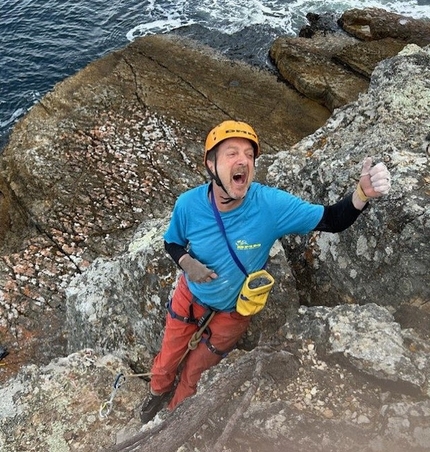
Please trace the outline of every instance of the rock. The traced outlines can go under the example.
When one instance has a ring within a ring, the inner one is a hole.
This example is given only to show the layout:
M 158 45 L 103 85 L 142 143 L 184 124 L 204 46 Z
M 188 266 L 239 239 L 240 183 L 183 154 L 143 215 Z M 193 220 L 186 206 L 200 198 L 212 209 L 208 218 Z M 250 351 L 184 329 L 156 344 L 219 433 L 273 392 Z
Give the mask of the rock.
M 394 316 L 395 320 L 400 324 L 403 329 L 413 328 L 422 337 L 426 340 L 430 339 L 430 313 L 425 311 L 425 306 L 416 306 L 412 304 L 403 304 L 395 311 Z
M 287 333 L 297 334 L 302 341 L 310 340 L 315 341 L 317 349 L 322 356 L 330 356 L 374 378 L 380 379 L 382 385 L 386 384 L 388 389 L 394 389 L 400 392 L 410 392 L 430 396 L 430 388 L 428 384 L 430 372 L 430 346 L 424 344 L 422 350 L 412 349 L 408 346 L 410 341 L 408 332 L 403 332 L 392 316 L 385 308 L 372 304 L 368 304 L 364 306 L 351 306 L 345 305 L 332 308 L 321 307 L 301 308 L 296 323 L 287 322 L 283 329 Z M 415 341 L 420 344 L 425 343 L 415 336 Z
M 299 32 L 299 37 L 309 38 L 313 37 L 316 33 L 321 32 L 325 35 L 331 33 L 335 33 L 339 31 L 338 19 L 336 14 L 324 14 L 308 13 L 306 17 L 310 25 L 305 25 Z
M 0 273 L 2 284 L 0 335 L 11 351 L 11 355 L 43 363 L 65 352 L 65 342 L 62 330 L 65 318 L 65 289 L 76 274 L 83 273 L 97 257 L 111 258 L 121 253 L 128 245 L 140 224 L 167 217 L 178 194 L 207 179 L 202 162 L 202 142 L 208 130 L 219 121 L 233 116 L 256 124 L 264 153 L 273 153 L 315 131 L 330 116 L 327 110 L 283 84 L 272 74 L 226 58 L 207 47 L 174 35 L 146 36 L 91 64 L 80 72 L 58 84 L 15 127 L 0 159 L 0 191 L 5 195 L 0 201 L 0 213 L 4 219 L 0 236 L 4 236 Z M 41 322 L 52 327 L 41 330 Z
M 183 425 L 183 419 L 196 419 L 197 412 L 209 404 L 216 404 L 219 408 L 210 411 L 198 425 L 196 433 L 183 443 L 184 450 L 200 450 L 207 445 L 213 450 L 231 415 L 242 403 L 254 377 L 252 359 L 264 359 L 264 364 L 254 397 L 234 426 L 231 438 L 226 444 L 231 450 L 280 451 L 282 447 L 300 445 L 300 450 L 307 452 L 315 451 L 318 444 L 342 452 L 349 452 L 366 447 L 368 451 L 383 450 L 425 452 L 430 410 L 429 400 L 415 400 L 409 396 L 391 394 L 382 398 L 381 389 L 370 381 L 364 383 L 342 365 L 330 363 L 324 367 L 324 362 L 304 342 L 302 348 L 293 354 L 282 350 L 289 347 L 287 343 L 280 343 L 278 353 L 275 348 L 256 349 L 251 353 L 235 351 L 216 367 L 204 374 L 197 395 L 187 400 L 173 413 L 162 412 L 151 422 L 142 428 L 137 415 L 139 404 L 147 393 L 147 384 L 139 378 L 133 378 L 127 362 L 113 355 L 99 356 L 90 348 L 53 361 L 48 366 L 25 366 L 16 378 L 0 388 L 3 409 L 0 413 L 0 445 L 4 452 L 17 452 L 23 450 L 46 450 L 55 447 L 65 451 L 102 449 L 116 451 L 151 450 L 151 441 L 140 442 L 154 434 L 156 439 L 174 425 Z M 230 380 L 237 387 L 231 401 L 220 401 L 221 394 L 230 390 Z M 156 448 L 162 452 L 177 451 L 169 446 L 169 438 Z M 118 387 L 114 387 L 121 373 L 125 374 Z M 319 397 L 306 398 L 310 392 Z M 182 430 L 170 438 L 177 439 Z
M 134 410 L 147 393 L 147 383 L 138 378 L 127 377 L 130 372 L 126 363 L 113 356 L 98 356 L 89 348 L 62 358 L 54 360 L 47 366 L 25 366 L 15 380 L 9 382 L 0 389 L 0 397 L 2 401 L 2 409 L 0 413 L 0 447 L 2 451 L 49 450 L 69 451 L 78 449 L 89 450 L 105 450 L 112 445 L 112 440 L 120 429 L 127 425 L 128 435 L 137 433 L 140 426 L 134 415 Z M 113 387 L 116 378 L 122 371 L 127 376 L 115 392 Z M 107 415 L 101 418 L 100 413 Z
M 252 66 L 257 67 L 276 73 L 276 68 L 274 68 L 268 56 L 268 52 L 271 43 L 278 35 L 278 30 L 267 23 L 265 24 L 253 24 L 238 31 L 230 34 L 220 32 L 218 30 L 205 27 L 199 24 L 193 24 L 173 29 L 171 33 L 186 37 L 220 51 L 223 55 L 233 60 L 242 61 Z
M 306 96 L 324 105 L 331 111 L 357 99 L 359 94 L 365 92 L 368 86 L 368 80 L 333 61 L 334 55 L 340 53 L 343 48 L 357 41 L 344 33 L 332 34 L 317 33 L 311 39 L 301 38 L 280 37 L 275 40 L 270 50 L 270 56 L 283 78 L 290 83 L 300 92 Z
M 396 55 L 408 44 L 416 44 L 424 47 L 430 43 L 430 21 L 410 18 L 375 8 L 367 8 L 363 10 L 357 9 L 345 11 L 338 20 L 340 27 L 336 27 L 334 15 L 307 14 L 310 25 L 303 28 L 298 37 L 278 37 L 270 48 L 270 56 L 282 77 L 304 95 L 321 103 L 332 111 L 355 100 L 366 91 L 371 74 L 377 63 Z
M 0 241 L 4 240 L 7 232 L 10 227 L 9 208 L 10 210 L 9 204 L 9 200 L 6 195 L 2 192 L 0 190 Z
M 170 296 L 171 289 L 176 277 L 175 264 L 165 255 L 162 237 L 159 232 L 167 227 L 167 220 L 156 220 L 151 223 L 147 221 L 145 233 L 138 234 L 130 244 L 128 252 L 116 259 L 96 259 L 87 271 L 79 277 L 74 278 L 66 291 L 67 299 L 67 328 L 69 332 L 68 351 L 72 352 L 85 348 L 92 344 L 92 348 L 99 352 L 110 352 L 123 353 L 135 367 L 142 367 L 142 362 L 149 359 L 157 352 L 160 345 L 166 309 L 165 304 Z
M 407 450 L 411 447 L 418 448 L 424 450 L 428 447 L 430 436 L 429 419 L 430 421 L 430 405 L 427 400 L 411 405 L 400 402 L 382 406 L 381 410 L 384 420 L 382 430 L 383 437 L 375 438 L 371 445 L 377 450 L 381 447 L 385 446 L 383 438 L 391 438 L 391 442 Z
M 427 313 L 430 283 L 427 269 L 430 253 L 429 244 L 426 238 L 429 225 L 428 194 L 429 169 L 426 151 L 430 115 L 429 104 L 426 100 L 430 95 L 428 84 L 425 80 L 430 78 L 430 47 L 422 48 L 410 44 L 399 55 L 379 64 L 373 73 L 369 90 L 354 103 L 336 111 L 324 126 L 311 137 L 300 142 L 287 152 L 279 154 L 268 171 L 268 182 L 305 195 L 307 199 L 330 203 L 351 190 L 359 173 L 364 157 L 370 155 L 376 161 L 385 161 L 392 175 L 392 191 L 388 198 L 373 202 L 353 227 L 339 234 L 316 233 L 309 237 L 283 239 L 301 295 L 300 302 L 306 304 L 334 306 L 340 302 L 361 303 L 375 302 L 395 310 L 404 304 L 419 306 Z
M 402 40 L 406 43 L 416 44 L 420 46 L 425 46 L 430 44 L 430 23 L 428 20 L 416 19 L 408 17 L 377 8 L 367 8 L 363 9 L 354 9 L 345 11 L 339 20 L 339 23 L 343 29 L 352 35 L 364 41 L 378 40 L 390 37 Z
M 333 55 L 333 59 L 341 64 L 347 65 L 351 70 L 370 79 L 372 73 L 378 63 L 384 60 L 395 56 L 406 46 L 405 42 L 393 39 L 394 38 L 384 38 L 376 41 L 361 42 L 346 46 Z

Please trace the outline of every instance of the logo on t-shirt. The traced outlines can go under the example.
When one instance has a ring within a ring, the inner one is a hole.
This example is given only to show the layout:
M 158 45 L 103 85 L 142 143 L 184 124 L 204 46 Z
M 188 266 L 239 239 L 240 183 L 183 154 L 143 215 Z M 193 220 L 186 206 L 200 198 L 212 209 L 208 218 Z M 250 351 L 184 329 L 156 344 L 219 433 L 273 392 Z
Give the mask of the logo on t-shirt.
M 248 244 L 246 240 L 237 240 L 236 243 L 236 249 L 239 250 L 247 250 L 256 249 L 261 247 L 261 243 L 252 244 Z

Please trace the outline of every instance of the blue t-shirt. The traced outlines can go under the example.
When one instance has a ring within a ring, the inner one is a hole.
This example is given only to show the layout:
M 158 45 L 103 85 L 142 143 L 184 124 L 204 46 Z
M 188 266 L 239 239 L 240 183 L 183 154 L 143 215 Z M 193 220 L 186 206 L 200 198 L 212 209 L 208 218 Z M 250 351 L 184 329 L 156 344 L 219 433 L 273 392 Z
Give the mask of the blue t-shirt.
M 305 234 L 314 229 L 323 216 L 323 206 L 308 203 L 282 190 L 253 182 L 250 187 L 241 205 L 230 211 L 220 213 L 230 245 L 249 274 L 262 269 L 268 259 L 270 250 L 276 240 L 287 234 Z M 176 202 L 169 227 L 164 236 L 165 242 L 178 244 L 187 248 L 190 255 L 200 261 L 217 274 L 218 278 L 206 283 L 195 283 L 188 280 L 189 289 L 201 304 L 223 311 L 233 311 L 245 277 L 233 259 L 228 249 L 225 238 L 216 220 L 208 195 L 209 183 L 190 190 L 180 195 Z

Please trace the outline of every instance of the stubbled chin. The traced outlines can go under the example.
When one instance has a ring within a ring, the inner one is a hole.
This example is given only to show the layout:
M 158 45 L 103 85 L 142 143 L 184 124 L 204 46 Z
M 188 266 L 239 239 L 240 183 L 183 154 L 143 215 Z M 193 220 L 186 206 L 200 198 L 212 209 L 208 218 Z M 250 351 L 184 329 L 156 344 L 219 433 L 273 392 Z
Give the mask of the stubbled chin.
M 235 199 L 239 199 L 244 197 L 245 196 L 247 192 L 249 187 L 248 186 L 246 183 L 236 184 L 238 183 L 233 183 L 231 186 L 232 191 Z

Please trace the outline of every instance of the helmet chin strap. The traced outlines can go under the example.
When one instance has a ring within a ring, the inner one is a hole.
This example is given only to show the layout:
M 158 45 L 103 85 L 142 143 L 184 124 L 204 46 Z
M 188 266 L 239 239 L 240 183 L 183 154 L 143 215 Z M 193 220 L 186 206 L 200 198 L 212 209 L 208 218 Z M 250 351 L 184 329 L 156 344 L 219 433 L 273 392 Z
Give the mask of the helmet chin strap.
M 218 176 L 216 175 L 208 168 L 208 171 L 210 176 L 217 185 L 223 189 L 223 191 L 229 196 L 222 196 L 221 194 L 221 198 L 225 201 L 221 201 L 222 204 L 228 204 L 236 200 L 228 195 L 228 194 L 224 186 Z
M 217 173 L 217 166 L 216 153 L 214 161 L 216 174 L 213 173 L 210 169 L 208 165 L 206 165 L 207 170 L 210 176 L 215 182 L 218 186 L 222 188 L 223 190 L 227 195 L 225 198 L 225 196 L 221 196 L 224 201 L 221 201 L 221 204 L 228 204 L 236 200 L 230 196 L 221 181 Z

